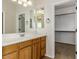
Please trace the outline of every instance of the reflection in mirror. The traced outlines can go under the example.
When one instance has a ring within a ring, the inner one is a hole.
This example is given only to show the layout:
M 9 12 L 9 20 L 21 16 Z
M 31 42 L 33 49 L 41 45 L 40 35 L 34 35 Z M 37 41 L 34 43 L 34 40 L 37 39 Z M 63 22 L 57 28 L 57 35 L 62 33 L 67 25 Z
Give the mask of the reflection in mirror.
M 21 1 L 19 0 L 15 1 L 17 0 L 2 0 L 2 5 L 3 17 L 2 21 L 3 19 L 3 34 L 14 33 L 20 33 L 25 32 L 36 31 L 38 27 L 39 28 L 42 28 L 40 29 L 44 28 L 44 8 L 37 8 L 34 0 L 32 1 L 33 0 L 28 0 L 28 4 L 25 8 L 25 5 L 16 3 L 16 2 Z M 20 0 L 22 1 L 23 3 L 24 0 Z
M 2 21 L 3 19 L 3 34 L 16 33 L 16 3 L 13 3 L 12 0 L 2 0 L 2 5 L 3 17 Z
M 30 17 L 30 28 L 32 28 L 32 19 Z
M 33 14 L 34 16 L 33 11 L 34 10 L 30 10 L 30 20 L 29 18 L 30 22 L 30 28 L 33 28 L 33 23 L 32 23 L 34 19 L 33 18 Z
M 36 24 L 37 28 L 44 28 L 44 9 L 43 8 L 41 9 L 36 10 L 36 15 L 35 16 L 36 20 Z
M 25 14 L 21 14 L 20 16 L 19 14 L 19 20 L 18 18 L 19 22 L 19 33 L 25 32 Z

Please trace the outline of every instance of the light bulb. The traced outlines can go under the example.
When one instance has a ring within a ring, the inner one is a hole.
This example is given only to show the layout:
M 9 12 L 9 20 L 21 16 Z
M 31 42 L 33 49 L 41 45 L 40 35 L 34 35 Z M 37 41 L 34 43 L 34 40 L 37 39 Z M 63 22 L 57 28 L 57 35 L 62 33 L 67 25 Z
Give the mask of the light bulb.
M 29 3 L 27 4 L 31 6 L 32 4 L 32 2 L 30 0 L 26 3 Z
M 22 2 L 21 0 L 20 0 L 18 0 L 18 4 L 20 4 L 21 6 Z
M 25 3 L 22 5 L 25 7 L 27 7 L 27 4 Z
M 13 0 L 11 1 L 16 2 L 18 0 Z

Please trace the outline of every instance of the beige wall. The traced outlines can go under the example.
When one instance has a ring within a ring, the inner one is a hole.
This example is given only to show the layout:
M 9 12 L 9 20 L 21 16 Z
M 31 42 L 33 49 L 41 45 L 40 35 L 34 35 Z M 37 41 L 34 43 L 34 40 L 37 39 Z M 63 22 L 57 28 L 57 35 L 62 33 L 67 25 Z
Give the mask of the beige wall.
M 4 30 L 5 28 L 4 33 L 15 33 L 16 31 L 16 4 L 13 4 L 15 3 L 10 0 L 2 0 L 2 8 L 4 15 L 5 13 L 4 18 L 4 22 L 5 20 L 4 27 L 5 25 Z

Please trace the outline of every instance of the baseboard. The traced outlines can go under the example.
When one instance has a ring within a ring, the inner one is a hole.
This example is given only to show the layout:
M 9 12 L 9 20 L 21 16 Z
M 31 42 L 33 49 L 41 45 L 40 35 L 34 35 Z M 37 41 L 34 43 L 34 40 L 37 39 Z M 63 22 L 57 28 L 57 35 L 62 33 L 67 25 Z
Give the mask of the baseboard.
M 72 44 L 60 42 L 54 42 L 57 43 L 69 45 L 71 45 L 75 46 L 75 44 Z
M 51 59 L 52 59 L 56 58 L 54 56 L 50 56 L 46 54 L 45 56 Z
M 55 58 L 51 58 L 47 56 L 46 57 L 45 55 L 46 59 L 53 59 Z

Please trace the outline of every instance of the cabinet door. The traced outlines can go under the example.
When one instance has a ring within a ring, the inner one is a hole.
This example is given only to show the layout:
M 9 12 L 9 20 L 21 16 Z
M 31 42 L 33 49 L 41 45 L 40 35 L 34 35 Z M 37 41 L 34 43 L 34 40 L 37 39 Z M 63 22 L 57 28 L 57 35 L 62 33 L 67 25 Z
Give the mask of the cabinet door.
M 1 59 L 18 59 L 18 52 L 14 52 L 10 54 L 8 54 L 2 57 L 4 58 Z
M 46 51 L 45 47 L 44 49 L 41 49 L 41 58 L 45 56 Z
M 40 55 L 41 51 L 39 50 L 41 50 L 40 46 L 40 42 L 38 43 L 37 52 L 37 56 L 38 54 L 37 59 L 40 59 Z
M 41 58 L 45 56 L 46 50 L 46 37 L 42 37 L 41 40 Z
M 44 40 L 45 41 L 41 41 L 41 49 L 46 48 L 46 41 Z
M 40 43 L 37 43 L 33 45 L 33 59 L 40 59 Z
M 32 48 L 33 47 L 29 46 L 27 47 L 26 47 L 20 50 L 19 57 L 19 59 L 31 59 L 32 57 Z
M 33 59 L 37 59 L 37 44 L 34 44 L 33 47 Z

